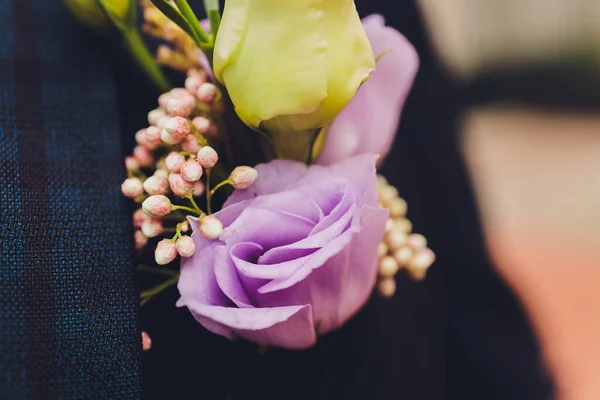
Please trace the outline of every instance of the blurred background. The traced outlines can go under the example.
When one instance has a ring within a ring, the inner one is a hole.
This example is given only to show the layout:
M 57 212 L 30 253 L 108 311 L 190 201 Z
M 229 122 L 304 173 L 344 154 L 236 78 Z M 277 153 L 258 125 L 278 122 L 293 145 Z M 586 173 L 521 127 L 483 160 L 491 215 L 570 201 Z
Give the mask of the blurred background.
M 535 338 L 541 350 L 541 361 L 554 382 L 556 398 L 568 400 L 600 400 L 600 112 L 600 2 L 593 0 L 420 0 L 419 4 L 436 58 L 444 71 L 462 92 L 464 103 L 455 120 L 456 145 L 464 163 L 482 228 L 483 241 L 494 268 L 514 292 L 532 326 Z

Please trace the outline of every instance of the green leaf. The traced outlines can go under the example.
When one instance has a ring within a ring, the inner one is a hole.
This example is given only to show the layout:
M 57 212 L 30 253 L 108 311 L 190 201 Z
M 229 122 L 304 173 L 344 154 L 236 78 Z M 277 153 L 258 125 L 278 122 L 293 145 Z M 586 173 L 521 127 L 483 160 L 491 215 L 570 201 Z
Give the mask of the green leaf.
M 217 32 L 220 25 L 221 20 L 221 16 L 219 10 L 220 9 L 211 9 L 207 11 L 210 23 L 211 35 L 212 39 L 213 37 L 213 42 L 216 37 Z
M 200 43 L 200 39 L 196 35 L 190 24 L 177 8 L 173 7 L 168 1 L 164 0 L 150 0 L 161 12 L 193 38 L 197 45 Z

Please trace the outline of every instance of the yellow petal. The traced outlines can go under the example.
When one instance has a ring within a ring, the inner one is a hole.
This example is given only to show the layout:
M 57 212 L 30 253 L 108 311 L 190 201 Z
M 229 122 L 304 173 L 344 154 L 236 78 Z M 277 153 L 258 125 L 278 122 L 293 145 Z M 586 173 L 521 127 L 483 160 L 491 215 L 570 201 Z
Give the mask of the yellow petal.
M 263 121 L 279 115 L 309 113 L 316 109 L 327 95 L 327 42 L 325 38 L 322 4 L 324 0 L 227 0 L 222 22 L 216 39 L 214 64 L 215 73 L 225 85 L 240 118 L 249 125 L 256 128 Z

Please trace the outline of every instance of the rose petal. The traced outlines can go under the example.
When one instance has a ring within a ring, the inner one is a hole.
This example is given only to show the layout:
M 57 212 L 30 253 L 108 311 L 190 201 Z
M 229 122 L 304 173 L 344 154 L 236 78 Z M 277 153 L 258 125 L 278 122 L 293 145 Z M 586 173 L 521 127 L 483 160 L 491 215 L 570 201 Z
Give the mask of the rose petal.
M 417 52 L 404 36 L 393 28 L 384 26 L 383 16 L 373 15 L 362 21 L 376 57 L 386 52 L 377 63 L 375 71 L 371 74 L 371 78 L 361 86 L 351 101 L 332 123 L 327 130 L 327 139 L 317 162 L 324 165 L 331 165 L 357 154 L 372 153 L 386 154 L 389 150 L 396 133 L 402 109 L 415 77 L 419 63 Z
M 310 304 L 304 305 L 267 308 L 247 308 L 243 309 L 206 305 L 193 300 L 185 303 L 178 304 L 178 306 L 187 306 L 203 326 L 212 331 L 221 335 L 227 330 L 229 334 L 224 336 L 231 338 L 237 335 L 253 342 L 288 348 L 300 349 L 312 346 L 316 341 L 316 335 L 312 315 L 312 308 Z M 205 326 L 206 318 L 213 322 Z
M 315 225 L 312 221 L 296 216 L 289 214 L 282 213 L 276 210 L 252 206 L 246 208 L 233 223 L 226 228 L 222 234 L 221 239 L 230 245 L 242 242 L 251 242 L 259 244 L 264 248 L 268 249 L 289 244 L 299 240 L 307 236 Z
M 237 307 L 244 308 L 254 308 L 252 304 L 240 282 L 234 262 L 230 256 L 228 247 L 224 245 L 214 247 L 214 272 L 218 286 L 222 291 Z
M 304 266 L 298 270 L 295 275 L 278 285 L 271 283 L 260 289 L 256 297 L 257 307 L 270 307 L 282 304 L 313 304 L 314 318 L 320 334 L 340 326 L 358 310 L 362 307 L 369 297 L 377 275 L 376 252 L 383 235 L 384 227 L 388 217 L 388 210 L 365 207 L 355 214 L 351 229 L 336 239 L 332 245 L 338 245 L 350 239 L 349 243 L 342 244 L 343 249 L 327 259 L 322 265 L 308 272 Z M 270 290 L 263 290 L 271 284 Z M 307 279 L 300 279 L 303 275 Z

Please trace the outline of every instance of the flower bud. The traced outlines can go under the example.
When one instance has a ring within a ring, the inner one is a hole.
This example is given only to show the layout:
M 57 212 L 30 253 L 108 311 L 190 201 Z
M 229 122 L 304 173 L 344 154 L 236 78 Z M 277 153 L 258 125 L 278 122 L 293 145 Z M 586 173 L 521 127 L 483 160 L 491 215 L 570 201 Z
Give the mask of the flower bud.
M 406 246 L 402 246 L 396 250 L 393 255 L 394 259 L 398 262 L 399 265 L 403 266 L 407 264 L 412 258 L 414 254 L 413 250 L 410 247 Z
M 166 105 L 167 113 L 172 116 L 188 117 L 194 109 L 195 105 L 195 99 L 190 96 L 180 96 L 182 97 L 171 98 L 167 101 Z
M 218 155 L 216 151 L 212 147 L 208 146 L 203 146 L 199 151 L 197 155 L 197 160 L 203 168 L 212 168 L 218 161 Z
M 177 173 L 180 171 L 181 167 L 185 161 L 185 160 L 184 156 L 179 153 L 175 152 L 171 152 L 165 159 L 165 165 L 166 169 L 170 172 Z
M 201 148 L 201 147 L 198 140 L 194 135 L 190 134 L 189 134 L 182 140 L 181 145 L 183 151 L 190 153 L 197 153 Z
M 181 236 L 176 243 L 176 249 L 179 254 L 184 257 L 190 257 L 194 254 L 196 246 L 193 240 L 190 236 Z
M 216 99 L 218 95 L 218 91 L 217 87 L 213 84 L 208 82 L 200 85 L 196 92 L 196 96 L 199 101 L 206 103 L 211 103 Z
M 158 236 L 164 232 L 163 224 L 159 221 L 154 219 L 148 219 L 142 223 L 141 230 L 146 237 L 151 238 Z
M 235 168 L 229 176 L 229 180 L 232 186 L 236 189 L 241 190 L 249 188 L 256 180 L 258 176 L 258 171 L 252 167 L 246 166 L 240 166 Z
M 169 92 L 161 94 L 158 98 L 158 102 L 161 109 L 166 110 L 167 102 L 171 99 L 172 95 Z
M 146 132 L 145 129 L 141 129 L 137 131 L 135 135 L 135 139 L 137 143 L 138 144 L 146 148 L 151 149 L 152 149 L 152 145 L 148 140 L 146 136 Z
M 169 176 L 169 182 L 171 189 L 175 195 L 183 198 L 187 198 L 191 196 L 193 192 L 193 184 L 187 181 L 183 178 L 181 174 L 177 173 L 171 173 Z
M 211 239 L 216 239 L 220 237 L 223 232 L 223 226 L 220 220 L 213 216 L 206 216 L 201 219 L 199 227 L 200 234 L 206 238 Z
M 393 251 L 397 250 L 398 249 L 402 246 L 406 244 L 407 240 L 407 235 L 403 232 L 394 229 L 386 235 L 386 241 L 389 248 Z
M 435 254 L 430 249 L 426 249 L 415 254 L 412 259 L 408 262 L 407 267 L 413 278 L 417 279 L 421 279 L 424 277 L 427 270 L 433 263 L 435 260 Z
M 149 142 L 155 145 L 157 145 L 161 144 L 161 131 L 158 127 L 154 126 L 149 126 L 151 127 L 146 128 L 146 137 L 148 141 Z
M 153 165 L 153 158 L 151 153 L 147 149 L 139 145 L 135 147 L 133 151 L 133 155 L 137 160 L 142 167 L 149 167 Z
M 188 232 L 189 228 L 189 223 L 187 222 L 185 222 L 181 224 L 181 232 L 186 233 Z
M 125 160 L 126 169 L 131 172 L 139 170 L 140 166 L 139 162 L 138 161 L 135 157 L 131 156 L 127 156 L 125 159 Z
M 142 208 L 146 214 L 152 217 L 161 217 L 166 215 L 170 213 L 173 206 L 170 200 L 166 196 L 162 195 L 152 195 L 145 200 L 142 204 Z
M 143 351 L 147 351 L 150 350 L 152 343 L 151 339 L 147 332 L 143 331 L 142 332 L 142 345 Z
M 399 197 L 397 197 L 389 204 L 390 214 L 391 218 L 400 218 L 405 216 L 407 211 L 407 204 L 405 200 Z
M 380 262 L 379 268 L 379 272 L 380 276 L 385 277 L 392 277 L 399 271 L 399 266 L 397 262 L 394 258 L 390 256 L 385 256 Z
M 377 255 L 379 259 L 381 259 L 386 256 L 388 255 L 389 250 L 387 244 L 383 242 L 380 242 L 377 248 Z
M 389 278 L 382 279 L 378 284 L 378 290 L 380 294 L 384 297 L 388 298 L 392 297 L 395 293 L 396 289 L 396 283 L 394 278 L 393 277 L 389 277 Z
M 124 181 L 121 186 L 121 191 L 125 196 L 130 198 L 134 198 L 138 197 L 143 194 L 143 187 L 142 183 L 140 179 L 135 177 L 133 178 L 129 178 Z
M 193 196 L 198 197 L 202 195 L 204 193 L 205 189 L 205 184 L 201 181 L 195 181 L 193 185 Z
M 196 94 L 200 86 L 205 82 L 203 78 L 201 76 L 197 75 L 191 75 L 186 78 L 185 83 L 185 87 L 190 93 L 195 94 Z
M 158 108 L 157 109 L 151 110 L 148 114 L 148 121 L 150 125 L 156 125 L 157 122 L 159 118 L 166 116 L 165 112 L 162 109 Z
M 155 171 L 154 176 L 160 177 L 168 180 L 169 173 L 166 169 L 160 168 Z
M 172 136 L 169 134 L 167 130 L 163 128 L 161 131 L 161 141 L 168 145 L 170 145 L 178 143 L 178 140 L 177 140 Z
M 157 245 L 155 252 L 155 260 L 158 265 L 164 265 L 168 264 L 174 260 L 177 255 L 177 251 L 175 245 L 172 240 L 166 239 L 162 239 Z
M 145 180 L 143 184 L 143 187 L 146 192 L 151 195 L 166 195 L 169 191 L 169 184 L 168 179 L 164 178 L 160 176 L 153 175 Z
M 164 127 L 166 123 L 170 118 L 170 117 L 166 115 L 159 118 L 156 123 L 156 127 L 160 129 L 160 130 L 164 129 Z
M 139 251 L 144 249 L 147 244 L 148 240 L 148 239 L 141 231 L 137 230 L 134 234 L 134 239 L 135 249 Z
M 412 224 L 409 219 L 404 218 L 400 218 L 395 220 L 395 230 L 406 233 L 407 234 L 411 232 L 412 230 Z
M 181 170 L 181 175 L 186 181 L 190 182 L 194 182 L 199 180 L 203 173 L 202 166 L 195 160 L 188 160 L 182 165 Z
M 408 236 L 407 245 L 411 247 L 414 250 L 422 250 L 426 248 L 427 246 L 427 240 L 423 235 L 419 234 L 412 234 Z
M 149 218 L 142 209 L 138 209 L 134 212 L 133 217 L 133 223 L 134 227 L 139 229 L 142 225 L 144 221 L 145 221 Z
M 210 120 L 204 117 L 200 116 L 199 117 L 195 117 L 192 121 L 195 127 L 199 130 L 202 135 L 205 135 L 209 131 L 211 124 Z
M 165 125 L 165 129 L 174 139 L 178 141 L 182 140 L 185 136 L 189 134 L 190 130 L 190 125 L 189 121 L 185 118 L 176 116 L 169 119 Z
M 375 67 L 374 55 L 364 28 L 361 22 L 353 0 L 345 0 L 310 2 L 303 0 L 269 1 L 233 1 L 227 0 L 216 39 L 214 51 L 214 74 L 225 86 L 240 119 L 253 128 L 258 128 L 272 136 L 278 151 L 285 158 L 301 159 L 306 156 L 313 132 L 329 124 L 346 106 Z M 271 15 L 276 15 L 275 22 L 268 24 L 264 23 Z M 300 37 L 306 40 L 281 40 Z

